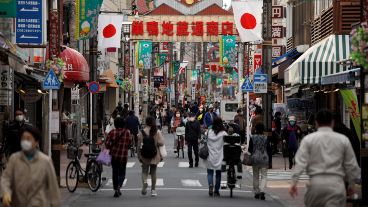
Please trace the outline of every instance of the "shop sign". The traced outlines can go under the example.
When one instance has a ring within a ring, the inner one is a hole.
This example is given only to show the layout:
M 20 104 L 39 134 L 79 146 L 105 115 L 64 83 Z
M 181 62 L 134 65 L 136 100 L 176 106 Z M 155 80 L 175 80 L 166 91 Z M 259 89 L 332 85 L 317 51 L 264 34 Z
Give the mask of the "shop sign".
M 138 65 L 138 68 L 145 69 L 149 69 L 151 68 L 152 56 L 152 41 L 138 41 L 137 44 L 136 64 Z
M 254 54 L 254 71 L 258 70 L 257 69 L 262 67 L 262 54 Z
M 75 88 L 71 88 L 71 101 L 73 105 L 77 105 L 79 104 L 80 96 L 80 89 L 77 87 L 73 87 Z
M 26 91 L 27 92 L 23 94 L 19 94 L 21 95 L 21 99 L 26 103 L 34 103 L 40 100 L 42 96 L 42 94 L 38 93 L 37 90 L 33 89 L 30 89 Z
M 272 6 L 272 18 L 284 18 L 284 12 L 283 14 L 284 7 L 282 6 Z
M 276 58 L 281 56 L 282 54 L 282 48 L 284 47 L 280 46 L 272 46 L 272 58 Z
M 97 25 L 98 15 L 100 11 L 102 0 L 76 0 L 75 3 L 76 9 L 75 7 L 76 12 L 75 17 L 76 15 L 75 22 L 75 39 L 87 39 L 97 34 Z
M 9 66 L 1 65 L 0 68 L 0 89 L 5 90 L 12 90 L 13 88 L 13 80 L 12 71 Z
M 16 43 L 29 44 L 43 44 L 43 29 L 44 31 L 43 24 L 44 18 L 42 14 L 43 12 L 43 0 L 25 0 L 21 1 L 17 1 L 16 10 Z
M 138 20 L 133 17 L 129 17 L 132 22 L 131 33 L 133 39 L 152 39 L 152 41 L 185 41 L 200 42 L 209 41 L 214 42 L 218 41 L 219 35 L 233 35 L 237 34 L 234 23 L 233 16 L 229 15 L 219 16 L 173 16 L 162 15 L 158 16 L 144 16 Z
M 58 15 L 59 17 L 58 11 L 52 11 L 50 12 L 49 13 L 49 22 L 50 20 L 49 27 L 49 49 L 50 53 L 49 57 L 54 57 L 52 56 L 59 57 L 60 53 L 60 49 L 59 26 L 59 20 Z
M 234 67 L 236 63 L 237 58 L 236 43 L 236 37 L 234 36 L 221 36 L 219 40 L 219 44 L 220 60 L 220 65 L 223 66 Z
M 12 18 L 16 17 L 16 0 L 0 0 L 0 18 Z
M 143 101 L 148 101 L 148 96 L 149 90 L 148 92 L 149 88 L 148 83 L 148 79 L 142 79 L 142 84 L 143 88 L 142 92 L 143 90 Z
M 254 85 L 254 93 L 267 93 L 267 84 L 268 78 L 267 74 L 254 74 L 253 87 Z
M 283 26 L 272 26 L 272 38 L 284 38 Z

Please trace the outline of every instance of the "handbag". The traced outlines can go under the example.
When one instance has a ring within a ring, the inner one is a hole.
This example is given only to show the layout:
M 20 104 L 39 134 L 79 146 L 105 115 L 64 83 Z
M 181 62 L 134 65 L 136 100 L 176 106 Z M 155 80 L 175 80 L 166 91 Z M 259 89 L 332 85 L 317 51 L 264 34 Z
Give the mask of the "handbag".
M 103 165 L 110 166 L 111 164 L 111 160 L 112 158 L 109 152 L 111 152 L 107 149 L 104 149 L 104 150 L 100 152 L 96 160 L 99 163 Z
M 205 160 L 207 159 L 209 155 L 209 152 L 208 147 L 206 142 L 199 150 L 199 156 L 200 158 Z
M 251 156 L 248 152 L 244 152 L 243 157 L 242 164 L 248 166 L 252 166 L 251 157 Z
M 167 157 L 167 153 L 166 146 L 164 145 L 160 146 L 159 147 L 159 151 L 162 158 L 163 158 Z

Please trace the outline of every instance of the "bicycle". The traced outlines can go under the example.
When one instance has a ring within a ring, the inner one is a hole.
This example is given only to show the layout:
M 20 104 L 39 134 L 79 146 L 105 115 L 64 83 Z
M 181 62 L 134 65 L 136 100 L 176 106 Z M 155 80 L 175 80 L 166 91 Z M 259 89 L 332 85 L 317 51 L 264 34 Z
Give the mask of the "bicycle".
M 130 150 L 130 155 L 131 157 L 135 157 L 135 154 L 137 151 L 136 152 L 137 148 L 135 141 L 135 137 L 134 136 L 136 135 L 131 135 L 132 137 L 132 142 L 131 142 L 129 150 Z
M 87 159 L 86 169 L 83 169 L 80 163 L 80 159 L 83 153 L 83 150 L 79 148 L 85 144 L 90 144 L 90 140 L 84 140 L 81 145 L 76 145 L 73 139 L 68 139 L 69 142 L 67 152 L 67 157 L 71 160 L 67 167 L 66 172 L 66 185 L 69 192 L 72 193 L 77 189 L 79 182 L 83 182 L 88 183 L 89 189 L 93 192 L 97 192 L 101 185 L 101 175 L 102 171 L 101 166 L 96 160 L 98 153 L 83 154 Z
M 178 137 L 177 148 L 176 147 L 177 153 L 177 158 L 181 157 L 180 156 L 180 151 L 182 152 L 182 156 L 183 160 L 185 158 L 184 147 L 185 143 L 184 139 L 185 135 L 185 127 L 178 127 L 176 130 L 176 136 Z
M 224 136 L 224 142 L 226 143 L 224 146 L 224 161 L 226 162 L 226 166 L 228 166 L 227 171 L 227 187 L 229 187 L 230 191 L 230 197 L 233 197 L 233 190 L 236 186 L 236 183 L 238 179 L 242 179 L 242 176 L 236 176 L 236 172 L 235 167 L 236 165 L 239 166 L 241 153 L 242 151 L 240 144 L 241 141 L 240 136 Z M 239 169 L 238 167 L 238 171 L 242 171 Z

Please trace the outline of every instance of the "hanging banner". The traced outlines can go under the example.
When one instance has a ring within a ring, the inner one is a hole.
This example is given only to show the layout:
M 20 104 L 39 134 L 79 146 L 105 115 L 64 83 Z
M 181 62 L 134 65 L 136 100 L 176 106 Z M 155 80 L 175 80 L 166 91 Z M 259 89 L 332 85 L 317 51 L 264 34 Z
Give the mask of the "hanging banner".
M 76 14 L 75 23 L 75 39 L 78 40 L 82 40 L 87 39 L 96 35 L 97 31 L 97 24 L 98 14 L 99 14 L 102 3 L 103 0 L 76 0 L 75 3 L 76 8 L 75 9 Z
M 168 54 L 166 53 L 160 53 L 159 55 L 158 53 L 158 58 L 156 59 L 157 63 L 156 64 L 160 66 L 164 64 L 166 61 L 168 57 Z
M 198 70 L 192 70 L 191 82 L 192 81 L 197 81 L 198 79 Z
M 222 85 L 223 79 L 221 78 L 217 78 L 216 84 L 219 86 L 220 85 Z
M 237 53 L 236 48 L 236 37 L 234 36 L 221 36 L 221 38 L 219 38 L 219 43 L 220 61 L 220 65 L 226 67 L 234 67 L 236 64 Z
M 204 81 L 207 81 L 210 77 L 210 73 L 209 72 L 205 72 L 204 75 Z
M 16 0 L 0 0 L 0 18 L 12 18 L 16 17 Z
M 216 83 L 217 77 L 215 75 L 211 75 L 211 84 Z
M 149 69 L 151 68 L 152 56 L 152 42 L 150 41 L 138 41 L 137 44 L 137 51 L 138 53 L 136 57 L 136 61 L 138 68 L 143 69 Z
M 174 61 L 173 64 L 173 76 L 174 76 L 178 73 L 180 66 L 180 61 Z
M 359 140 L 361 140 L 361 119 L 360 115 L 358 102 L 356 92 L 352 90 L 348 89 L 343 89 L 345 90 L 340 90 L 340 92 L 343 98 L 345 104 L 348 108 L 350 113 L 350 116 L 354 126 L 356 134 L 358 135 Z

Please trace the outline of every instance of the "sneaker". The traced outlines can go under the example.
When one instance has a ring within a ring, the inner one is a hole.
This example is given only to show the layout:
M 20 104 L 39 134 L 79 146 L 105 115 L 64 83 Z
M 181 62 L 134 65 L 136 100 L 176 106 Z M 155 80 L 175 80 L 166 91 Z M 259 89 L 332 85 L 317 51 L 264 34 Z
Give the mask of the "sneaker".
M 154 190 L 151 191 L 151 196 L 154 197 L 156 197 L 157 196 L 157 192 Z
M 220 193 L 217 191 L 218 192 L 214 192 L 214 196 L 216 197 L 220 197 Z
M 209 189 L 209 196 L 211 196 L 212 197 L 214 193 L 213 190 L 213 186 L 210 186 Z
M 114 196 L 116 198 L 118 198 L 120 196 L 118 191 L 115 191 Z
M 195 163 L 195 167 L 198 167 L 199 165 L 199 163 Z
M 141 193 L 142 195 L 146 195 L 147 194 L 147 190 L 148 184 L 146 183 L 144 183 L 142 189 Z
M 254 197 L 254 198 L 258 200 L 259 198 L 260 200 L 260 194 L 258 193 L 256 193 Z
M 261 200 L 265 200 L 265 193 L 261 192 L 260 194 L 260 198 Z

